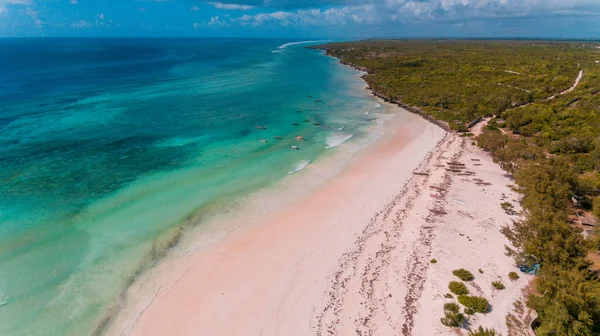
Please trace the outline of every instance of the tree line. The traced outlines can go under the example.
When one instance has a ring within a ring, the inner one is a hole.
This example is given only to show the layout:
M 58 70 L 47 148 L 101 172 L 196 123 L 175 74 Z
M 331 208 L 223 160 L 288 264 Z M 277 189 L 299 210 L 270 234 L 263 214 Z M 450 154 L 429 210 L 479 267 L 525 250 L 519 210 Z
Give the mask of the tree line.
M 471 121 L 481 117 L 493 117 L 476 141 L 478 145 L 489 151 L 495 162 L 512 175 L 522 197 L 521 204 L 526 218 L 503 227 L 503 232 L 514 246 L 506 249 L 520 267 L 540 266 L 535 279 L 535 291 L 528 298 L 528 306 L 536 310 L 539 316 L 535 328 L 537 335 L 576 336 L 600 335 L 600 282 L 598 271 L 588 257 L 591 252 L 598 251 L 600 244 L 599 238 L 586 238 L 570 223 L 573 210 L 593 211 L 600 218 L 600 64 L 596 63 L 600 56 L 594 44 L 577 42 L 519 41 L 363 41 L 348 43 L 337 43 L 319 47 L 346 63 L 365 69 L 369 73 L 364 77 L 372 90 L 385 97 L 418 107 L 425 113 L 447 122 L 453 129 L 466 132 Z M 558 94 L 571 86 L 581 68 L 585 75 L 576 89 L 565 95 Z

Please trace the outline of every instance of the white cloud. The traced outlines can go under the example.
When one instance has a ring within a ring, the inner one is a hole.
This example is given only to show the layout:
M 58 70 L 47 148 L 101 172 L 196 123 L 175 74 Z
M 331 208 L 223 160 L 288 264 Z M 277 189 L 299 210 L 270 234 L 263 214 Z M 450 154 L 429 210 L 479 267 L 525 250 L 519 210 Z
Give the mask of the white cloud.
M 207 3 L 211 5 L 218 9 L 233 10 L 247 10 L 255 8 L 253 7 L 255 6 L 240 4 L 234 4 L 215 2 L 209 2 Z
M 99 21 L 100 20 L 104 20 L 105 18 L 104 14 L 102 13 L 101 12 L 98 16 Z
M 199 7 L 195 5 L 189 8 L 191 9 L 189 10 L 194 11 L 199 11 Z
M 225 27 L 229 25 L 227 21 L 224 21 L 220 16 L 211 17 L 207 24 L 208 27 Z
M 194 29 L 198 29 L 200 26 L 200 24 L 196 22 L 195 21 L 193 25 Z
M 73 4 L 78 4 L 78 1 L 76 0 L 70 0 L 70 3 Z
M 32 7 L 26 7 L 25 12 L 26 15 L 29 16 L 36 26 L 40 27 L 46 24 L 45 23 L 45 22 L 40 19 L 39 15 L 39 11 L 34 10 Z
M 84 20 L 78 20 L 80 21 L 73 22 L 71 25 L 71 27 L 76 28 L 83 28 L 92 27 L 92 24 Z
M 394 22 L 427 21 L 460 21 L 493 18 L 502 18 L 540 16 L 573 15 L 595 15 L 600 16 L 600 7 L 597 0 L 432 0 L 428 1 L 418 0 L 368 0 L 361 4 L 357 4 L 354 0 L 344 0 L 348 5 L 333 7 L 326 9 L 302 9 L 245 15 L 239 17 L 220 19 L 221 25 L 262 26 L 268 24 L 277 24 L 283 26 L 314 27 L 341 26 L 349 24 L 385 26 Z

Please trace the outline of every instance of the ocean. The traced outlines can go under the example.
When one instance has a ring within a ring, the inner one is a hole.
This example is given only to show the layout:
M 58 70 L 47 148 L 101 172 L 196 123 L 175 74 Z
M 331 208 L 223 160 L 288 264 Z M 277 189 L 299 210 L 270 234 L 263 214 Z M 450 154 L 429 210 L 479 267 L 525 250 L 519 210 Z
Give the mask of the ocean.
M 357 150 L 372 140 L 375 126 L 384 109 L 366 92 L 357 72 L 314 50 L 305 49 L 306 44 L 274 40 L 232 39 L 0 39 L 0 335 L 92 335 L 113 311 L 122 294 L 142 271 L 164 256 L 190 226 L 201 226 L 204 220 L 249 193 L 267 189 L 282 179 L 310 170 L 312 164 L 350 144 Z

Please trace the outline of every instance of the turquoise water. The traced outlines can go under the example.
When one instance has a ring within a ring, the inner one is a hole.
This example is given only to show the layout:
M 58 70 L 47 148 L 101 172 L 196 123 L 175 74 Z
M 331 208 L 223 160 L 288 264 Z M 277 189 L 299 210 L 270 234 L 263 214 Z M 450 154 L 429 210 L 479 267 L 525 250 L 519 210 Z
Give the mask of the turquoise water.
M 355 72 L 314 50 L 276 40 L 121 39 L 25 39 L 0 41 L 0 270 L 0 335 L 92 335 L 118 301 L 119 296 L 144 268 L 161 258 L 187 225 L 201 225 L 204 217 L 227 208 L 236 197 L 263 188 L 317 160 L 342 141 L 361 139 L 372 125 L 376 101 L 367 97 Z M 294 139 L 301 134 L 305 141 Z M 296 144 L 301 150 L 289 149 Z

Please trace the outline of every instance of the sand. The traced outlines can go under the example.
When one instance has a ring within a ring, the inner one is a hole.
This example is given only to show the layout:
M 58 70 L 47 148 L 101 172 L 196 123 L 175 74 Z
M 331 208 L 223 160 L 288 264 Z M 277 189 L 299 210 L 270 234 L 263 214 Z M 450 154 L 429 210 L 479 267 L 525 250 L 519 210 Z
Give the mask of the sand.
M 444 298 L 454 268 L 470 269 L 477 279 L 467 285 L 472 293 L 487 297 L 493 307 L 487 315 L 476 315 L 470 319 L 470 326 L 485 325 L 507 334 L 505 319 L 530 279 L 522 274 L 519 280 L 512 282 L 506 277 L 509 271 L 517 271 L 512 260 L 504 254 L 504 245 L 509 243 L 499 229 L 514 218 L 501 210 L 500 203 L 507 200 L 518 207 L 518 196 L 508 187 L 512 182 L 487 154 L 471 145 L 469 139 L 461 138 L 415 116 L 408 117 L 392 119 L 383 138 L 356 155 L 342 172 L 295 201 L 250 219 L 223 237 L 213 240 L 193 252 L 167 260 L 131 288 L 126 297 L 127 304 L 107 331 L 109 335 L 452 335 L 457 332 L 440 324 L 443 304 L 452 300 Z M 446 170 L 451 159 L 466 164 L 459 174 Z M 507 287 L 502 291 L 494 290 L 490 283 L 500 279 Z M 430 186 L 441 186 L 443 191 L 432 190 Z M 429 175 L 413 175 L 414 171 Z

